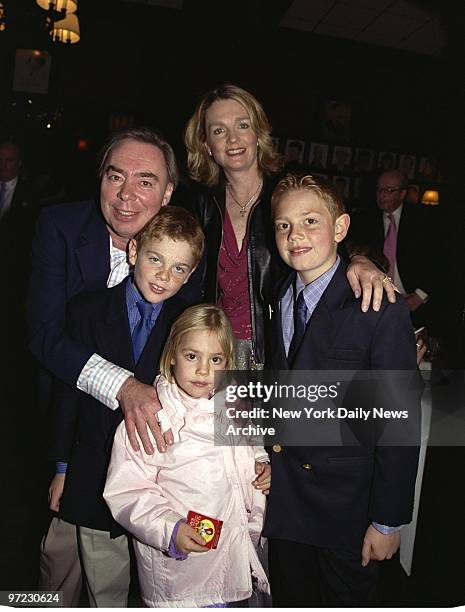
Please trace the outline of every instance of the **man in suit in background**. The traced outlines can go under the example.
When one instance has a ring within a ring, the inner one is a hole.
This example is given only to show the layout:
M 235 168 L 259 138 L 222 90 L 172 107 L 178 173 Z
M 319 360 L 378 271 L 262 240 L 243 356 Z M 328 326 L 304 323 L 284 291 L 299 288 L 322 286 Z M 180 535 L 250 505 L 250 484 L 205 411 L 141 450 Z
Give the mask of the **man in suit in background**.
M 434 264 L 432 256 L 434 243 L 432 235 L 432 212 L 425 207 L 408 203 L 406 199 L 408 182 L 405 176 L 398 170 L 390 170 L 381 174 L 378 179 L 376 193 L 377 211 L 363 211 L 353 216 L 350 237 L 361 243 L 372 246 L 386 257 L 389 263 L 389 274 L 400 293 L 404 295 L 409 307 L 414 327 L 433 324 L 432 308 L 434 304 L 435 282 Z

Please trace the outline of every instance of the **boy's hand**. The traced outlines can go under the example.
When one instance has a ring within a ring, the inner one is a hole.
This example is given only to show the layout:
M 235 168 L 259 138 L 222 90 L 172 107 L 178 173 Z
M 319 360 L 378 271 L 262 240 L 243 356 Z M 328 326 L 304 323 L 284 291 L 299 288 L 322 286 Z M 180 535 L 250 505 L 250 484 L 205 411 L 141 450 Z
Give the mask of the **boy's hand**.
M 123 384 L 118 392 L 117 396 L 124 418 L 127 432 L 129 440 L 134 451 L 139 451 L 140 447 L 136 434 L 137 433 L 147 454 L 153 454 L 154 450 L 149 437 L 147 427 L 148 426 L 154 437 L 156 442 L 158 451 L 161 453 L 165 452 L 167 445 L 173 444 L 174 439 L 170 429 L 163 436 L 155 414 L 162 408 L 154 386 L 143 384 L 131 375 Z
M 180 553 L 188 554 L 191 552 L 206 552 L 211 549 L 205 547 L 205 541 L 199 533 L 192 527 L 184 522 L 179 525 L 175 540 L 176 548 Z
M 267 463 L 263 463 L 256 461 L 255 464 L 255 473 L 257 474 L 257 478 L 252 482 L 253 485 L 256 489 L 261 490 L 264 495 L 268 495 L 270 490 L 271 482 L 271 465 Z
M 49 508 L 53 511 L 58 512 L 60 507 L 60 502 L 63 492 L 66 475 L 65 473 L 59 473 L 54 476 L 49 487 L 48 494 Z
M 376 530 L 371 524 L 367 530 L 364 539 L 362 550 L 362 565 L 363 567 L 367 566 L 371 559 L 378 560 L 391 559 L 400 546 L 400 531 L 387 535 L 385 535 Z
M 361 308 L 363 312 L 367 312 L 373 293 L 372 307 L 374 311 L 379 311 L 384 290 L 390 303 L 395 303 L 396 299 L 395 294 L 395 286 L 389 281 L 382 283 L 387 276 L 381 271 L 367 258 L 358 254 L 352 258 L 347 270 L 347 279 L 357 299 L 362 294 Z

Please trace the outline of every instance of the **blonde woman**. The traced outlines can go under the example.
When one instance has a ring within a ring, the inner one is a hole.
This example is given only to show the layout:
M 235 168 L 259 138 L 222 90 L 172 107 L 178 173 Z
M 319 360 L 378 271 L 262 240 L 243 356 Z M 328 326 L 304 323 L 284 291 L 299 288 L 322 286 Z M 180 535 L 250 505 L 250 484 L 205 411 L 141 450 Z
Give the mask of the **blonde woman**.
M 276 251 L 270 208 L 271 194 L 279 176 L 282 160 L 275 150 L 270 137 L 271 127 L 263 108 L 252 94 L 235 85 L 227 84 L 208 92 L 201 100 L 186 127 L 185 140 L 190 177 L 199 185 L 194 192 L 192 207 L 202 226 L 206 237 L 207 259 L 205 274 L 205 298 L 222 306 L 230 318 L 236 342 L 237 367 L 241 369 L 261 367 L 265 360 L 265 349 L 269 349 L 270 337 L 268 332 L 270 296 L 283 270 L 283 265 Z M 383 273 L 364 257 L 359 257 L 349 265 L 348 279 L 357 297 L 363 291 L 362 309 L 367 310 L 373 293 L 373 309 L 379 310 L 384 287 L 390 300 L 395 301 L 394 290 Z

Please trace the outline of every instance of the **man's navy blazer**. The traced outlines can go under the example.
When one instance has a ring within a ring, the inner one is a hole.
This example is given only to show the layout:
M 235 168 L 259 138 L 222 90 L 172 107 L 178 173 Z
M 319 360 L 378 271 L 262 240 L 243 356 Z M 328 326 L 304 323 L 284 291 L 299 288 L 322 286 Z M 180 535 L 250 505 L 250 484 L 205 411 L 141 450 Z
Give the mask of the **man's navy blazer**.
M 29 292 L 28 313 L 30 332 L 30 349 L 41 364 L 59 378 L 71 385 L 75 385 L 82 368 L 93 353 L 69 337 L 65 331 L 66 305 L 72 297 L 83 292 L 94 291 L 105 288 L 110 271 L 110 236 L 95 201 L 82 202 L 56 205 L 44 208 L 38 220 L 32 254 L 32 269 Z
M 115 524 L 102 496 L 115 431 L 122 418 L 121 409 L 111 410 L 92 397 L 57 381 L 57 387 L 54 395 L 52 449 L 50 455 L 53 460 L 69 461 L 64 491 L 60 506 L 60 516 L 71 523 L 91 528 L 115 532 Z M 134 362 L 131 335 L 126 306 L 126 281 L 112 288 L 92 293 L 76 296 L 69 305 L 67 322 L 69 335 L 85 347 L 117 365 L 134 372 L 139 381 L 150 385 L 158 372 L 161 353 L 173 321 L 188 305 L 176 295 L 165 301 L 137 365 Z
M 433 223 L 432 211 L 423 206 L 405 203 L 402 208 L 398 230 L 396 259 L 400 277 L 406 293 L 412 293 L 418 288 L 423 290 L 431 296 L 435 290 L 435 280 L 433 252 L 432 244 L 436 242 L 432 239 Z M 382 253 L 385 239 L 384 230 L 383 211 L 377 208 L 370 211 L 360 211 L 352 215 L 350 233 L 359 241 L 373 246 L 377 251 Z
M 411 520 L 418 455 L 417 447 L 367 447 L 363 446 L 325 447 L 296 447 L 283 445 L 272 452 L 272 482 L 266 517 L 264 535 L 318 546 L 345 549 L 360 549 L 366 529 L 372 521 L 391 526 L 406 524 Z M 384 300 L 379 312 L 369 311 L 363 314 L 360 308 L 360 299 L 356 299 L 346 279 L 346 266 L 342 260 L 312 315 L 293 364 L 294 370 L 362 370 L 375 369 L 416 370 L 415 340 L 407 306 L 399 296 L 395 305 Z M 277 370 L 289 370 L 284 348 L 279 301 L 295 278 L 294 272 L 284 283 L 278 293 L 273 312 L 272 327 L 275 340 L 274 352 L 270 361 L 271 368 Z

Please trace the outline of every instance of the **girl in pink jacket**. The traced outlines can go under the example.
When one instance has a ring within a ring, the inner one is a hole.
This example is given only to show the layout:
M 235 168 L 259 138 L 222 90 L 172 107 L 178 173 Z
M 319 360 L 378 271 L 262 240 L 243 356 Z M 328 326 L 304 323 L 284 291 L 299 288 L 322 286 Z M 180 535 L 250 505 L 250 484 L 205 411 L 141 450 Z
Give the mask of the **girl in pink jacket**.
M 219 446 L 214 444 L 214 372 L 234 368 L 233 337 L 228 318 L 219 307 L 206 304 L 189 307 L 174 323 L 161 358 L 160 374 L 154 382 L 163 408 L 158 414 L 163 429 L 172 428 L 175 442 L 164 454 L 156 453 L 149 455 L 142 450 L 134 452 L 128 439 L 123 422 L 116 432 L 104 495 L 105 499 L 115 519 L 133 535 L 143 602 L 150 607 L 221 607 L 243 601 L 251 596 L 253 581 L 257 589 L 269 593 L 268 581 L 255 549 L 260 539 L 266 497 L 253 487 L 255 460 L 267 461 L 267 456 L 263 448 L 244 446 Z M 189 511 L 224 522 L 216 548 L 210 549 L 205 541 L 212 537 L 212 525 L 208 523 L 203 536 L 186 522 Z

